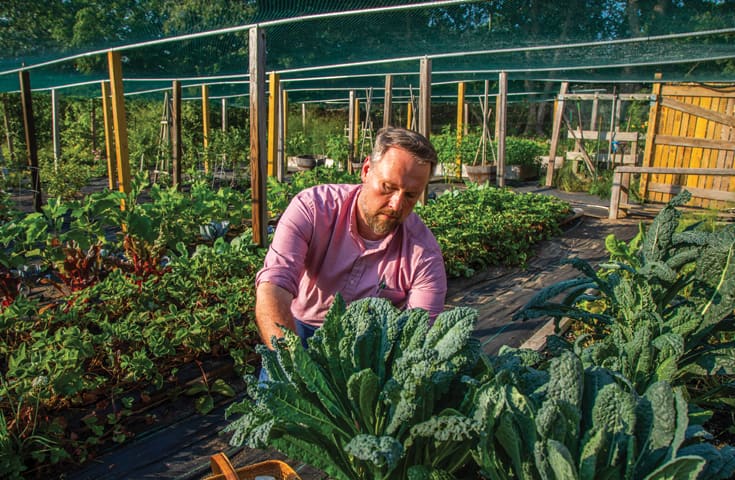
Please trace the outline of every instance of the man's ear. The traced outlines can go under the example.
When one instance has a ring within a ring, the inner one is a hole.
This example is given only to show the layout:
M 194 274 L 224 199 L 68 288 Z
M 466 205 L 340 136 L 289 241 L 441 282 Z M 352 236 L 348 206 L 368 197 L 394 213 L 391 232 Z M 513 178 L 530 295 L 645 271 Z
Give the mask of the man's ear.
M 368 155 L 363 162 L 362 166 L 361 167 L 361 179 L 364 183 L 366 179 L 366 176 L 370 168 L 370 158 Z

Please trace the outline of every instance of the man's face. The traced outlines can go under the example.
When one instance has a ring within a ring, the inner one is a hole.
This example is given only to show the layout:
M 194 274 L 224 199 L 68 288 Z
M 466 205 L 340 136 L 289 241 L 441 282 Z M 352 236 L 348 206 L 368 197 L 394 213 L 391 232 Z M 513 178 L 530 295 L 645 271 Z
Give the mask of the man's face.
M 429 163 L 419 164 L 408 151 L 392 146 L 385 153 L 380 161 L 372 165 L 368 160 L 363 165 L 361 172 L 363 187 L 358 200 L 358 229 L 363 238 L 370 240 L 377 240 L 386 236 L 411 213 L 416 203 L 422 195 L 429 180 L 431 167 Z

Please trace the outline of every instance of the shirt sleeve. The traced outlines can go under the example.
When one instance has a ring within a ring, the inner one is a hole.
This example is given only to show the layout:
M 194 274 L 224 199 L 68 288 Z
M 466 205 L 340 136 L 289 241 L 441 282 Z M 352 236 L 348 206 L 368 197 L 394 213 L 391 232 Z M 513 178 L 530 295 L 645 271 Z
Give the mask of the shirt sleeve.
M 421 308 L 429 312 L 431 324 L 444 309 L 446 293 L 447 293 L 447 282 L 443 258 L 437 244 L 436 249 L 430 250 L 420 261 L 421 266 L 417 272 L 416 279 L 409 292 L 407 297 L 406 308 Z
M 286 290 L 293 295 L 297 297 L 299 281 L 305 269 L 306 254 L 313 235 L 314 215 L 314 205 L 309 196 L 303 192 L 293 199 L 284 212 L 279 221 L 271 244 L 266 255 L 263 268 L 257 273 L 255 282 L 256 286 L 264 282 L 272 283 Z

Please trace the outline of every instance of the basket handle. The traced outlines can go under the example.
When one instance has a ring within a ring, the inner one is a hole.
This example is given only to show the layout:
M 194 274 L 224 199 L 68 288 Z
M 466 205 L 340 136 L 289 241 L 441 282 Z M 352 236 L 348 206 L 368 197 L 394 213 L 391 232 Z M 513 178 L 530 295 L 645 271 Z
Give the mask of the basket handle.
M 215 475 L 223 475 L 225 480 L 240 480 L 239 477 L 232 464 L 225 453 L 221 452 L 211 456 L 210 461 L 212 472 Z

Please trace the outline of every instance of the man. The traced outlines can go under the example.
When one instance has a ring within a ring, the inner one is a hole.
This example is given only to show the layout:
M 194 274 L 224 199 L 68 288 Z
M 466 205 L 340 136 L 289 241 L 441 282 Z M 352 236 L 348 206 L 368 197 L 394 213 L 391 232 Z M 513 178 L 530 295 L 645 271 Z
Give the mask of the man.
M 428 140 L 416 132 L 398 128 L 383 128 L 378 133 L 371 158 L 362 164 L 361 175 L 362 183 L 358 185 L 319 185 L 300 192 L 292 201 L 280 219 L 263 267 L 256 276 L 256 321 L 262 341 L 271 349 L 271 337 L 281 337 L 280 324 L 294 331 L 305 341 L 322 324 L 336 294 L 340 293 L 347 303 L 364 297 L 384 297 L 400 308 L 422 308 L 428 311 L 432 319 L 442 311 L 447 288 L 443 259 L 435 237 L 412 210 L 424 191 L 437 160 L 436 152 Z

